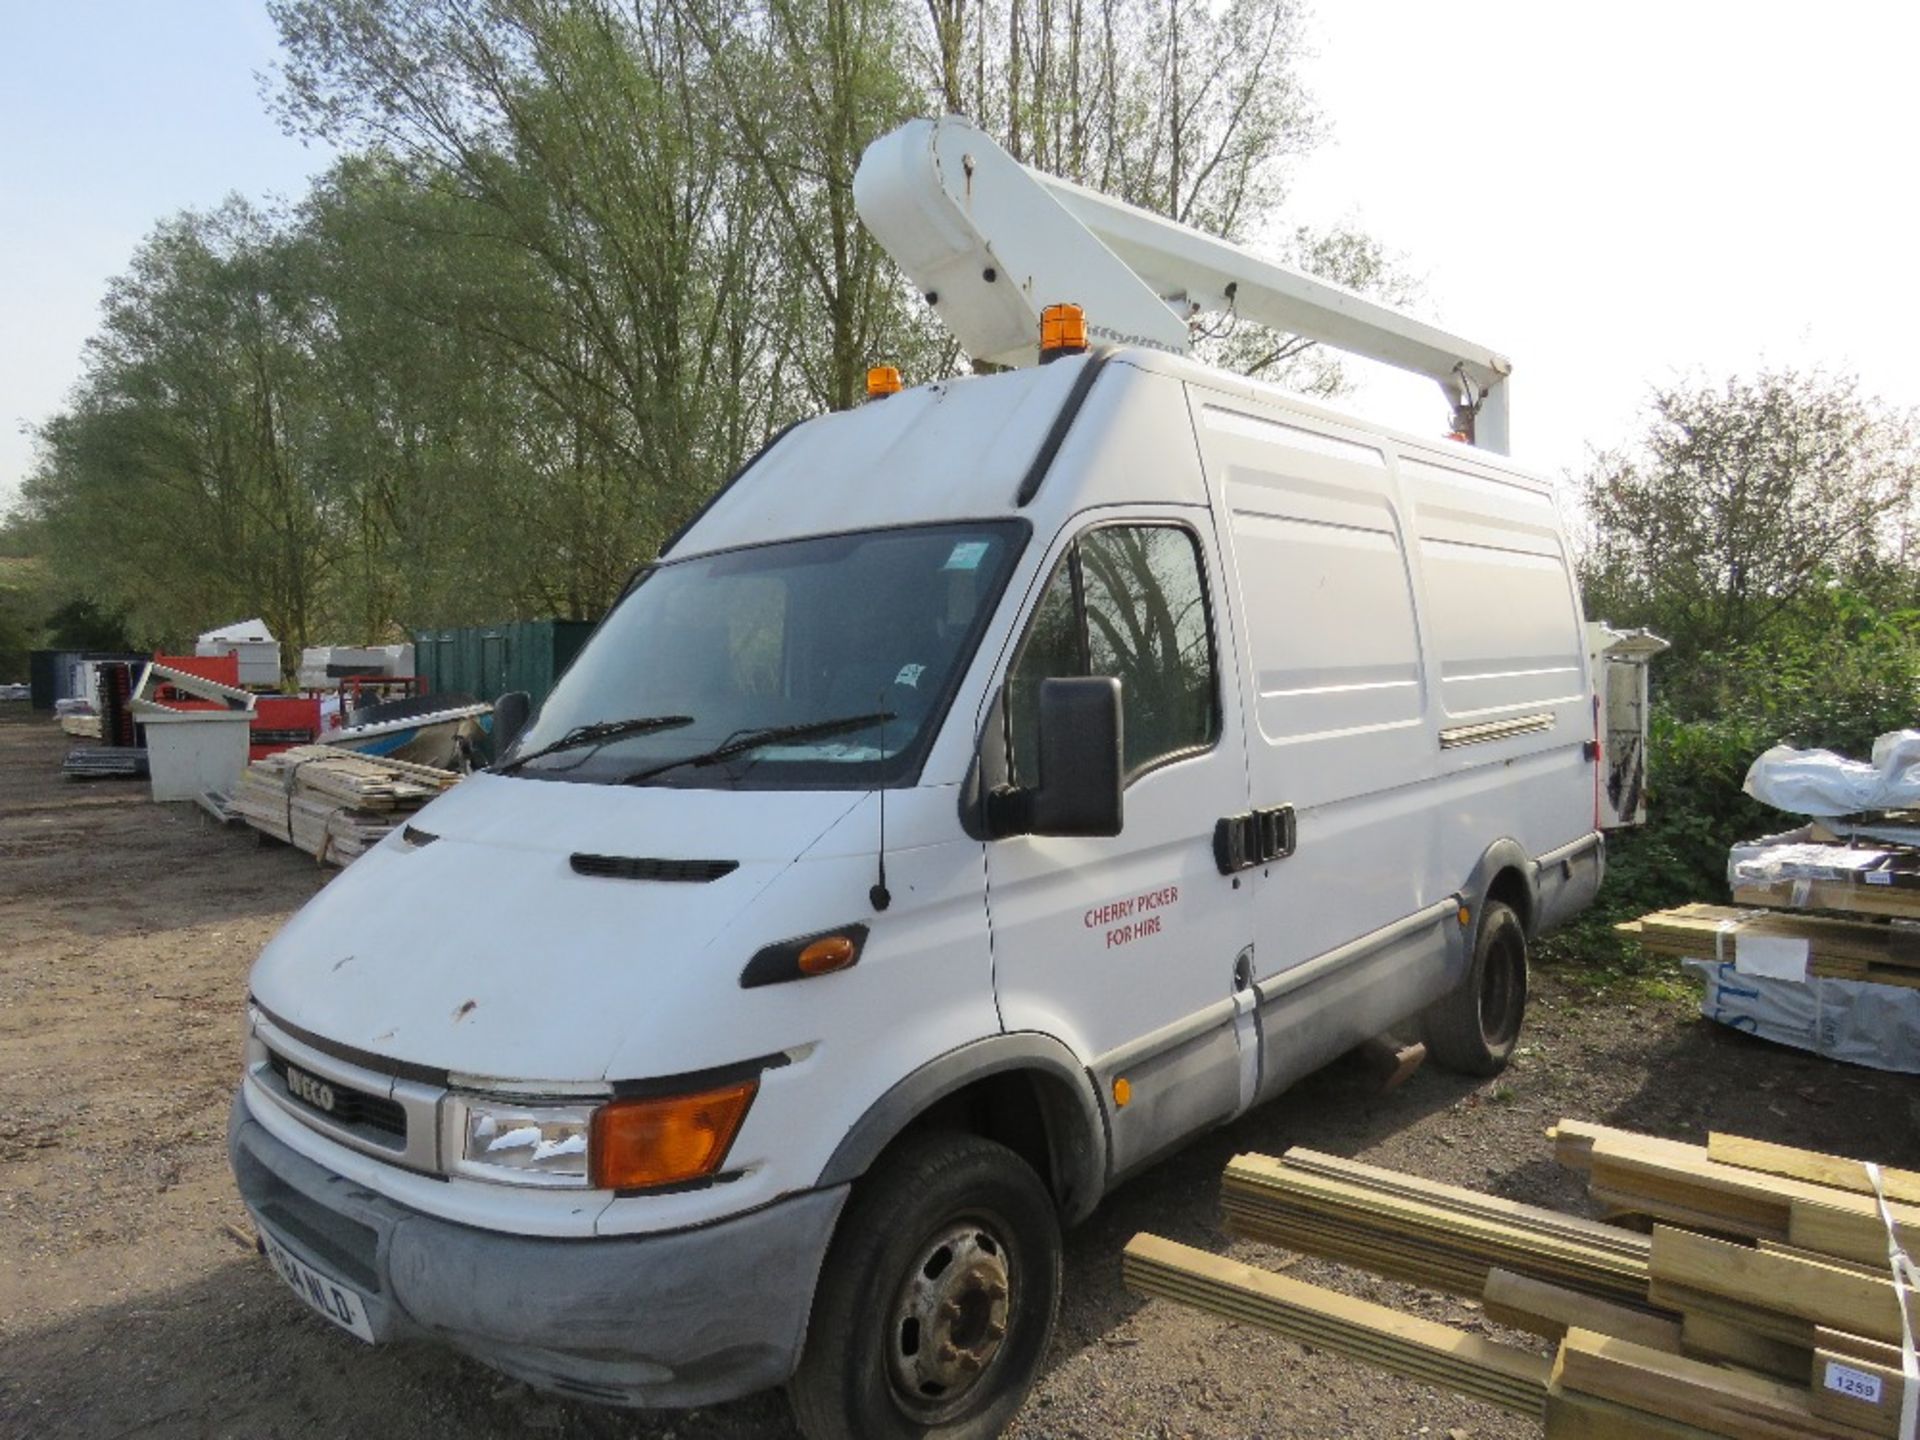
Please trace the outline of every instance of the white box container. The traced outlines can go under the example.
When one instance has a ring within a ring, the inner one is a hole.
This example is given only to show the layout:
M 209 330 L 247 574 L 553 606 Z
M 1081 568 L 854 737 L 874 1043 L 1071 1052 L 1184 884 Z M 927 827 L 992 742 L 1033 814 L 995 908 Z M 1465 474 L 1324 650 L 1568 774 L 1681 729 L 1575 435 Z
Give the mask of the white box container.
M 281 661 L 279 645 L 261 619 L 252 619 L 207 632 L 198 637 L 196 655 L 210 657 L 234 654 L 239 662 L 239 683 L 244 686 L 278 687 L 281 679 Z
M 164 711 L 155 707 L 136 716 L 144 731 L 154 801 L 192 801 L 208 791 L 231 796 L 248 761 L 251 715 L 245 711 Z

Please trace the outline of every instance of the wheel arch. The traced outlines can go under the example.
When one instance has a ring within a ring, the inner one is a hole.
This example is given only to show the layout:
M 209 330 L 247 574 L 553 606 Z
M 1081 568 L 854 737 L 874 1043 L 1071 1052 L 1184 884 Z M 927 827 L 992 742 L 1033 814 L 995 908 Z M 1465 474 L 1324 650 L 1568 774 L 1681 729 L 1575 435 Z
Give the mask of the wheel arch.
M 1537 933 L 1539 908 L 1534 877 L 1536 865 L 1517 841 L 1503 837 L 1490 844 L 1470 874 L 1463 893 L 1477 920 L 1480 911 L 1488 901 L 1501 901 L 1515 911 L 1529 940 Z
M 817 1183 L 822 1187 L 850 1182 L 864 1174 L 885 1151 L 903 1137 L 936 1128 L 956 1129 L 1002 1142 L 1033 1166 L 1057 1203 L 1064 1224 L 1076 1223 L 1092 1212 L 1104 1191 L 1108 1150 L 1107 1132 L 1086 1069 L 1063 1043 L 1035 1031 L 984 1038 L 943 1054 L 896 1083 L 868 1108 L 837 1145 Z

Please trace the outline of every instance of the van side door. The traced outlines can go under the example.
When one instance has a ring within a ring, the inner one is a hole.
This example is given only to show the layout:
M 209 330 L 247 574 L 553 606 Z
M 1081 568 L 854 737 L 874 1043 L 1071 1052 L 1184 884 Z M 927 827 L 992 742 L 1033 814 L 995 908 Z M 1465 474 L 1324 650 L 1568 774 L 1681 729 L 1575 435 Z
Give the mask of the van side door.
M 1188 393 L 1234 581 L 1247 719 L 1250 804 L 1256 812 L 1280 812 L 1285 841 L 1271 861 L 1251 856 L 1245 873 L 1256 904 L 1255 968 L 1264 1054 L 1262 1099 L 1442 994 L 1458 926 L 1447 900 L 1466 872 L 1438 865 L 1436 835 L 1441 805 L 1472 809 L 1472 796 L 1443 794 L 1437 782 L 1429 658 L 1424 642 L 1423 603 L 1394 456 L 1380 438 L 1195 385 Z
M 1012 782 L 1034 784 L 1040 681 L 1053 676 L 1113 676 L 1121 680 L 1126 784 L 1124 830 L 1112 838 L 1005 836 L 987 845 L 987 877 L 997 996 L 1006 1030 L 1037 1030 L 1062 1038 L 1090 1065 L 1108 1111 L 1114 1177 L 1137 1167 L 1198 1129 L 1236 1114 L 1250 1098 L 1257 1066 L 1249 997 L 1236 1003 L 1236 970 L 1252 940 L 1250 894 L 1216 865 L 1213 844 L 1217 822 L 1246 808 L 1246 778 L 1237 689 L 1218 613 L 1226 589 L 1208 512 L 1160 506 L 1157 512 L 1076 525 L 1058 540 L 1005 674 L 1001 700 L 986 723 L 1003 726 Z

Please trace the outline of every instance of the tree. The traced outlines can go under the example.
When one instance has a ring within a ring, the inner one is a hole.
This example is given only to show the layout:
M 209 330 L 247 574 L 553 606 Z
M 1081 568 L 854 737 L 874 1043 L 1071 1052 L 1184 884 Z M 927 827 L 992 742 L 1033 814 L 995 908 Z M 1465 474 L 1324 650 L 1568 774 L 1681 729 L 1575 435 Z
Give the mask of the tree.
M 288 129 L 337 143 L 344 156 L 294 208 L 269 210 L 239 202 L 161 223 L 113 287 L 82 386 L 41 432 L 42 460 L 24 494 L 58 596 L 93 599 L 142 639 L 175 644 L 214 621 L 260 613 L 292 652 L 309 641 L 388 641 L 403 629 L 540 614 L 595 616 L 721 480 L 788 420 L 860 401 L 866 364 L 891 361 L 919 380 L 950 374 L 965 358 L 858 221 L 851 182 L 866 145 L 910 114 L 962 107 L 1028 161 L 1238 239 L 1269 229 L 1294 162 L 1322 133 L 1296 73 L 1301 0 L 928 0 L 673 0 L 270 0 L 285 52 L 272 100 Z M 1206 356 L 1325 391 L 1341 379 L 1322 351 L 1227 320 L 1199 342 Z M 1391 260 L 1365 236 L 1296 231 L 1285 242 L 1310 269 L 1377 292 L 1396 283 Z
M 451 235 L 488 241 L 537 279 L 507 306 L 462 316 L 487 334 L 544 404 L 563 416 L 573 434 L 545 457 L 550 479 L 571 483 L 565 506 L 580 522 L 569 541 L 584 548 L 610 538 L 636 550 L 663 537 L 741 457 L 794 411 L 778 380 L 769 319 L 756 305 L 771 281 L 761 227 L 768 203 L 726 150 L 711 96 L 719 89 L 677 11 L 662 0 L 623 5 L 532 0 L 277 0 L 270 6 L 286 48 L 278 106 L 289 128 L 389 156 L 415 182 L 444 196 Z M 604 604 L 619 581 L 601 575 L 592 602 Z
M 1676 662 L 1731 646 L 1763 642 L 1815 609 L 1821 593 L 1836 586 L 1872 599 L 1911 595 L 1920 459 L 1914 417 L 1861 395 L 1853 378 L 1781 371 L 1729 379 L 1723 387 L 1681 383 L 1654 391 L 1646 433 L 1637 443 L 1596 454 L 1580 484 L 1589 533 L 1581 570 L 1591 613 L 1652 625 L 1676 643 Z
M 917 52 L 926 87 L 942 109 L 968 115 L 1028 164 L 1229 240 L 1254 244 L 1308 273 L 1397 305 L 1414 300 L 1418 290 L 1397 258 L 1376 240 L 1350 227 L 1275 226 L 1296 164 L 1325 140 L 1328 128 L 1299 76 L 1305 16 L 1302 0 L 990 0 L 929 0 Z M 1226 316 L 1196 332 L 1196 351 L 1204 360 L 1310 393 L 1337 395 L 1349 383 L 1338 356 L 1308 340 Z
M 30 513 L 45 524 L 51 555 L 64 578 L 94 600 L 128 612 L 144 635 L 176 642 L 217 620 L 262 614 L 290 652 L 308 640 L 317 598 L 339 556 L 326 518 L 337 497 L 336 476 L 316 462 L 311 358 L 320 337 L 302 247 L 279 234 L 271 217 L 237 198 L 206 215 L 185 215 L 160 227 L 110 288 L 102 329 L 88 344 L 87 371 L 71 409 L 41 428 L 42 462 L 23 490 Z

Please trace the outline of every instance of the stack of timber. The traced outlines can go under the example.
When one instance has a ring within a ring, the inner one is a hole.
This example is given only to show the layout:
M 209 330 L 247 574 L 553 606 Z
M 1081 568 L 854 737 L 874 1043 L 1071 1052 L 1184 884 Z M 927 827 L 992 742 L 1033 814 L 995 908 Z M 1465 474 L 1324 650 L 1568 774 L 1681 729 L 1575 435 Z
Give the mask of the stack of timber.
M 1280 1160 L 1254 1153 L 1233 1158 L 1223 1181 L 1223 1206 L 1229 1229 L 1239 1236 L 1362 1266 L 1385 1276 L 1472 1298 L 1482 1296 L 1490 1270 L 1499 1268 L 1607 1300 L 1645 1299 L 1648 1238 L 1604 1224 L 1297 1148 Z
M 1735 904 L 1788 911 L 1823 911 L 1886 918 L 1920 919 L 1920 847 L 1892 840 L 1881 841 L 1839 834 L 1817 821 L 1796 832 L 1734 846 L 1730 855 L 1729 880 Z
M 345 866 L 406 822 L 409 816 L 462 778 L 452 772 L 320 745 L 295 747 L 250 764 L 224 808 L 267 836 L 294 845 L 323 861 Z
M 1634 936 L 1645 951 L 1674 958 L 1723 959 L 1734 958 L 1742 939 L 1804 941 L 1808 948 L 1808 976 L 1920 988 L 1920 926 L 1904 921 L 1849 920 L 1794 912 L 1692 904 L 1643 916 L 1615 927 Z
M 1615 1220 L 1650 1228 L 1650 1234 L 1306 1151 L 1235 1157 L 1224 1176 L 1224 1207 L 1231 1232 L 1413 1284 L 1481 1300 L 1488 1321 L 1537 1338 L 1532 1346 L 1498 1341 L 1143 1234 L 1126 1247 L 1125 1278 L 1132 1287 L 1539 1419 L 1549 1440 L 1746 1440 L 1898 1440 L 1903 1396 L 1902 1293 L 1893 1277 L 1882 1199 L 1901 1236 L 1920 1223 L 1920 1172 L 1880 1170 L 1876 1186 L 1863 1162 L 1717 1133 L 1703 1147 L 1568 1119 L 1549 1133 L 1557 1160 L 1588 1177 L 1593 1200 Z

